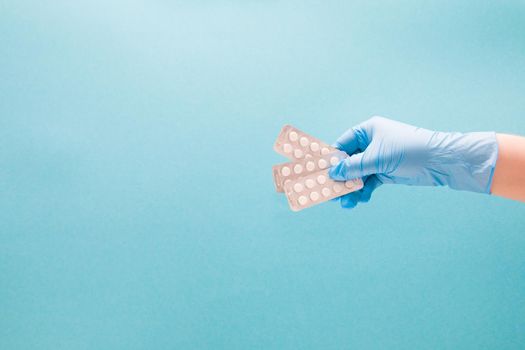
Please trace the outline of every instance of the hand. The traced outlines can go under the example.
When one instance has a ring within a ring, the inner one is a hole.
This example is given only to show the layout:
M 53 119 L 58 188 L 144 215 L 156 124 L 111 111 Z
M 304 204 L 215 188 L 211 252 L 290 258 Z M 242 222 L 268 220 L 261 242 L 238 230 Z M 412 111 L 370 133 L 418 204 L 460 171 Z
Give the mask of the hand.
M 359 202 L 368 202 L 373 191 L 382 184 L 398 184 L 428 186 L 448 186 L 454 189 L 485 193 L 490 193 L 491 184 L 498 152 L 496 137 L 494 132 L 454 133 L 431 131 L 381 117 L 374 117 L 346 131 L 333 145 L 351 156 L 330 169 L 329 174 L 332 179 L 342 181 L 363 177 L 364 187 L 360 190 L 341 197 L 341 207 L 352 208 Z

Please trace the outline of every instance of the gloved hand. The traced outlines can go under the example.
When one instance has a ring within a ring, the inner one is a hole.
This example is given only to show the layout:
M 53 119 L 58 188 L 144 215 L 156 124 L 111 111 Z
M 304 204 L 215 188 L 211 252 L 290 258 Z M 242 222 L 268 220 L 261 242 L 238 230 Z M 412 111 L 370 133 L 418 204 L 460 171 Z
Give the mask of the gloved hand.
M 428 186 L 448 186 L 454 189 L 485 193 L 489 194 L 497 158 L 498 148 L 495 132 L 456 133 L 431 131 L 381 117 L 374 117 L 350 129 L 337 139 L 335 147 L 351 155 L 329 170 L 329 174 L 332 179 L 342 181 L 363 177 L 364 187 L 360 190 L 341 197 L 341 207 L 352 208 L 359 202 L 368 202 L 373 191 L 382 184 L 398 184 Z

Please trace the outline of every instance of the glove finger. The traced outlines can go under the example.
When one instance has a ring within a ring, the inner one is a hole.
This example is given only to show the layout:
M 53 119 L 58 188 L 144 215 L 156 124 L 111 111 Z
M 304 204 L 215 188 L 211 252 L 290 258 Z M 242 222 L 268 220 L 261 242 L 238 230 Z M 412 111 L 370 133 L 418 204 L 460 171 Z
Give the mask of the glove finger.
M 340 204 L 342 208 L 349 209 L 353 209 L 357 205 L 360 200 L 361 195 L 361 191 L 356 191 L 345 195 L 341 197 Z
M 377 176 L 373 175 L 374 176 L 369 176 L 368 179 L 364 180 L 364 187 L 360 190 L 361 194 L 359 201 L 365 203 L 369 201 L 374 190 L 383 184 L 379 178 Z
M 330 168 L 329 172 L 329 176 L 333 179 L 337 181 L 342 181 L 354 179 L 359 178 L 363 178 L 364 176 L 371 175 L 376 173 L 376 164 L 375 157 L 371 157 L 367 151 L 355 154 L 341 161 L 336 165 Z
M 336 148 L 345 152 L 350 155 L 360 151 L 364 151 L 369 144 L 368 137 L 363 137 L 364 132 L 360 125 L 354 127 L 349 129 L 340 136 L 332 146 Z

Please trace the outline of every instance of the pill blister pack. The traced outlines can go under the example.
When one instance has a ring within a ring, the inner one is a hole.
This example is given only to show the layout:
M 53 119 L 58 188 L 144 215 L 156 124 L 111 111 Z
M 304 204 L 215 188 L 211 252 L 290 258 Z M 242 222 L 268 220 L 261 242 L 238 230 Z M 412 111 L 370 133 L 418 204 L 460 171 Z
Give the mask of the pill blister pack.
M 313 137 L 290 125 L 285 125 L 282 129 L 274 145 L 274 150 L 278 153 L 292 160 L 298 160 L 321 156 L 330 153 L 338 151 L 338 150 L 319 140 Z
M 272 167 L 276 191 L 285 193 L 290 207 L 294 211 L 298 211 L 360 189 L 364 186 L 361 178 L 344 182 L 332 180 L 328 174 L 328 168 L 337 164 L 348 156 L 345 152 L 340 151 L 290 125 L 284 125 L 274 145 L 274 151 L 292 160 L 291 162 L 279 164 Z
M 352 180 L 344 182 L 334 181 L 329 178 L 328 171 L 326 170 L 320 172 L 311 174 L 293 181 L 289 182 L 284 185 L 284 189 L 289 205 L 292 210 L 297 211 L 315 205 L 360 189 L 364 186 L 360 179 Z
M 290 162 L 274 165 L 272 168 L 275 184 L 277 192 L 284 192 L 284 184 L 298 178 L 326 169 L 339 163 L 343 159 L 347 157 L 347 153 L 336 150 L 335 152 L 329 153 L 316 158 L 312 157 L 294 162 Z

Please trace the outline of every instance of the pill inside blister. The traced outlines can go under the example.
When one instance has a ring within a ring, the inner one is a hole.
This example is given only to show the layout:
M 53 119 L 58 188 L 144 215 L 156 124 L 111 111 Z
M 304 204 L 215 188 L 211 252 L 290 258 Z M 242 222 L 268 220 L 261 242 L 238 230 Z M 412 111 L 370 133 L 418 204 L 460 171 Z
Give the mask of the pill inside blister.
M 346 187 L 350 189 L 354 187 L 355 187 L 355 185 L 354 181 L 346 181 L 345 184 Z
M 302 173 L 303 169 L 302 165 L 300 164 L 296 164 L 294 167 L 294 172 L 295 174 L 299 174 Z
M 325 155 L 331 152 L 330 151 L 328 148 L 322 148 L 321 153 L 323 155 Z
M 334 156 L 330 158 L 330 164 L 333 166 L 337 165 L 339 162 L 339 158 L 335 156 Z
M 309 140 L 305 137 L 301 137 L 300 140 L 300 145 L 304 147 L 308 146 L 309 142 Z
M 293 142 L 297 141 L 298 137 L 298 136 L 297 132 L 293 131 L 291 131 L 288 136 L 289 136 L 289 140 Z
M 324 175 L 319 175 L 317 178 L 317 182 L 321 185 L 325 184 L 326 182 L 326 176 Z
M 326 160 L 325 159 L 321 159 L 318 161 L 318 165 L 320 169 L 326 169 L 328 166 L 328 164 Z
M 310 199 L 313 201 L 315 201 L 319 199 L 319 196 L 318 192 L 314 192 L 316 191 L 310 193 Z
M 339 184 L 334 184 L 333 189 L 335 193 L 340 193 L 342 190 L 343 189 L 341 185 Z
M 308 202 L 308 198 L 305 196 L 300 196 L 298 199 L 298 201 L 300 205 L 304 205 Z
M 302 192 L 304 188 L 302 184 L 301 183 L 297 183 L 295 184 L 294 184 L 293 188 L 296 193 L 298 193 Z
M 294 152 L 294 157 L 300 159 L 298 158 L 302 158 L 304 154 L 302 150 L 298 149 L 295 149 Z
M 310 147 L 311 151 L 316 152 L 318 152 L 320 148 L 319 144 L 315 142 L 312 142 L 310 145 Z
M 283 167 L 281 170 L 281 174 L 286 177 L 287 175 L 288 177 L 291 173 L 291 172 L 290 168 L 286 167 Z
M 315 168 L 315 163 L 312 161 L 308 161 L 306 164 L 306 169 L 309 171 L 313 171 Z
M 288 144 L 284 144 L 283 147 L 283 151 L 286 153 L 291 153 L 293 148 L 292 149 L 292 145 Z
M 310 179 L 307 179 L 305 182 L 306 187 L 310 189 L 313 189 L 311 188 L 315 187 L 315 183 L 314 180 Z
M 330 196 L 331 192 L 329 188 L 326 187 L 322 189 L 321 193 L 322 193 L 324 197 L 326 197 Z

